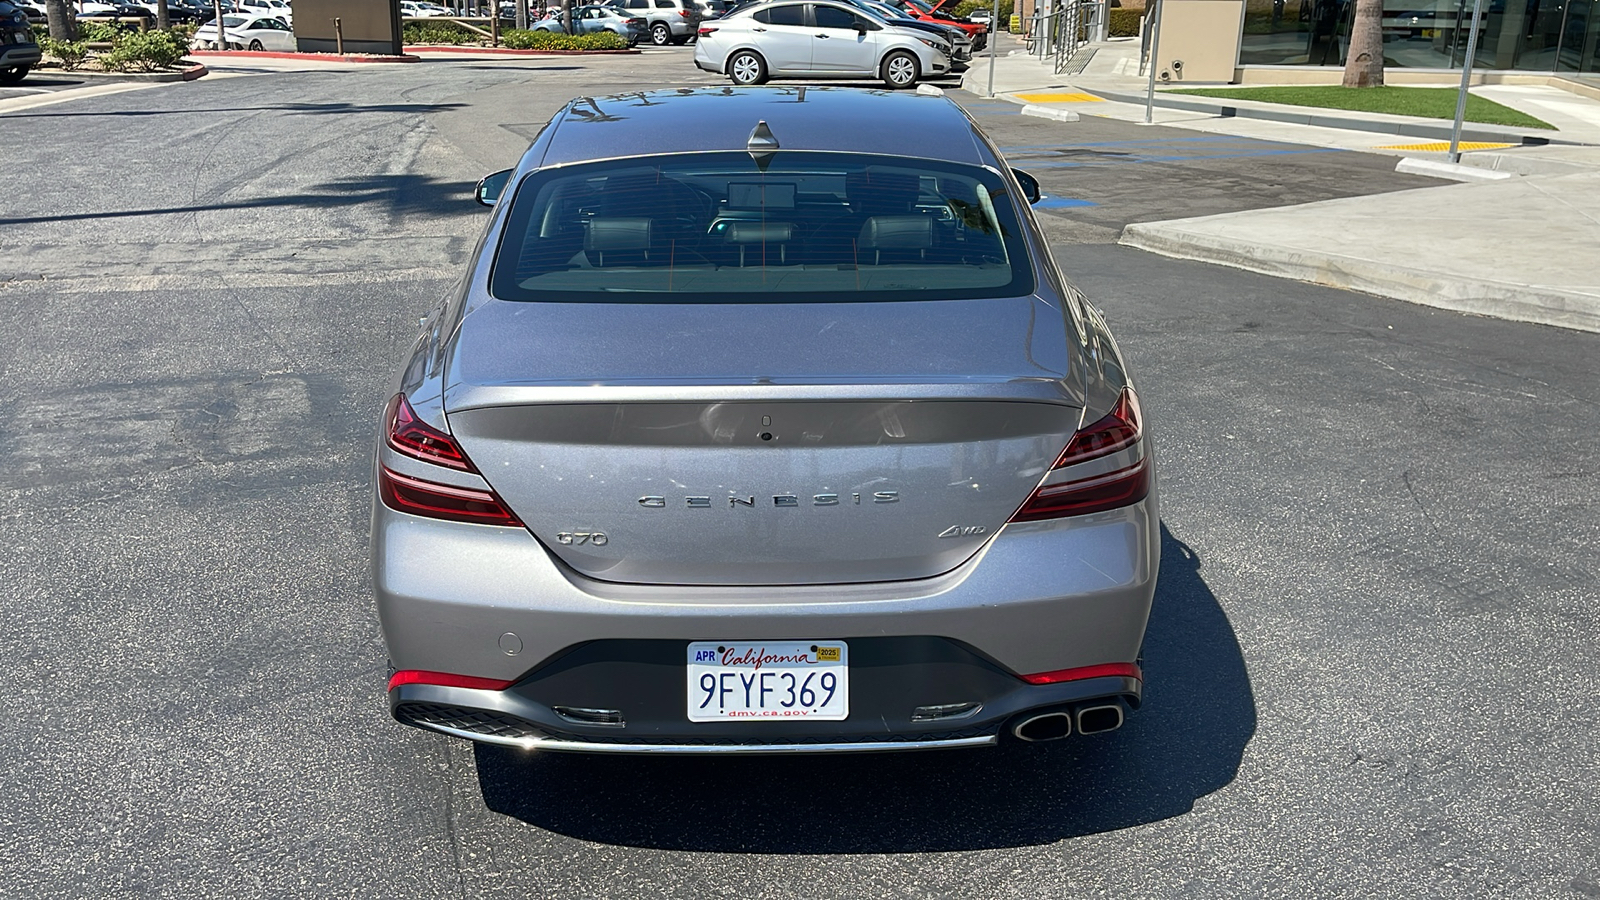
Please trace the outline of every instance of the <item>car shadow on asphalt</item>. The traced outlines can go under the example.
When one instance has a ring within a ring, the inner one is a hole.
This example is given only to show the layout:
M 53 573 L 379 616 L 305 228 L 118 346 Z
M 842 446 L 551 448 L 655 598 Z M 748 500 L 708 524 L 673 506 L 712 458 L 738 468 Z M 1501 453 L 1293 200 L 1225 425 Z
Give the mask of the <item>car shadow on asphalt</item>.
M 879 853 L 971 850 L 1034 845 L 1140 825 L 1186 814 L 1198 799 L 1231 783 L 1257 723 L 1253 692 L 1237 639 L 1221 606 L 1201 576 L 1201 559 L 1162 525 L 1162 568 L 1145 645 L 1145 705 L 1118 732 L 1039 745 L 1011 742 L 994 749 L 879 755 L 719 758 L 611 757 L 551 753 L 535 754 L 479 744 L 475 749 L 480 788 L 488 809 L 556 833 L 595 842 L 657 849 L 766 854 Z
M 361 104 L 342 102 L 288 103 L 263 106 L 235 107 L 106 110 L 102 111 L 54 110 L 7 114 L 5 118 L 56 118 L 89 117 L 133 118 L 225 113 L 262 112 L 276 112 L 301 115 L 346 115 L 372 113 L 423 114 L 465 107 L 465 103 L 395 103 Z
M 58 222 L 104 220 L 214 211 L 290 207 L 324 209 L 387 204 L 389 213 L 436 216 L 469 215 L 483 212 L 483 207 L 474 202 L 475 182 L 450 181 L 412 174 L 395 174 L 337 179 L 316 186 L 306 192 L 253 198 L 234 202 L 202 203 L 178 206 L 32 216 L 0 217 L 0 227 Z

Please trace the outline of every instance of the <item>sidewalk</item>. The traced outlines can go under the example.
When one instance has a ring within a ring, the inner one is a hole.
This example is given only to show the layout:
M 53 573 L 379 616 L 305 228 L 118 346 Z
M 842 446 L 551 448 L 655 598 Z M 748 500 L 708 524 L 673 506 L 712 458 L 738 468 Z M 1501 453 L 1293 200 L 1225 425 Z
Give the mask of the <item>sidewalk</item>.
M 1541 118 L 1560 129 L 1552 132 L 1492 126 L 1501 139 L 1474 143 L 1462 162 L 1518 175 L 1493 183 L 1456 184 L 1270 209 L 1126 226 L 1120 242 L 1153 252 L 1360 291 L 1473 314 L 1600 332 L 1600 102 L 1552 87 L 1499 85 L 1473 88 L 1473 92 Z M 1317 125 L 1223 114 L 1223 107 L 1243 107 L 1246 102 L 1184 96 L 1183 101 L 1211 100 L 1215 110 L 1155 108 L 1153 120 L 1160 125 L 1365 152 L 1443 160 L 1445 145 L 1423 137 L 1434 121 L 1329 110 L 1297 110 L 1317 116 Z M 1053 66 L 1025 56 L 997 57 L 994 76 L 997 94 L 1011 101 L 1142 122 L 1145 81 L 1137 77 L 1137 41 L 1101 43 L 1080 75 L 1055 75 Z M 964 82 L 968 91 L 986 92 L 988 57 L 976 61 Z M 1571 143 L 1524 146 L 1511 139 L 1526 133 Z M 1386 133 L 1369 130 L 1384 120 L 1415 127 Z M 1361 121 L 1335 128 L 1328 122 L 1344 118 Z M 1285 110 L 1277 104 L 1250 104 Z

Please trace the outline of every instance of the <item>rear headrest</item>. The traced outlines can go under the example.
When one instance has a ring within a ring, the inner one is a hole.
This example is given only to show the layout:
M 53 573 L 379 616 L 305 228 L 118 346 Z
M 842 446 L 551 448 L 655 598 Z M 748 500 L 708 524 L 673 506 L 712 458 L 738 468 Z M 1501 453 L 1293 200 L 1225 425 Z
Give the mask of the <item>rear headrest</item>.
M 851 172 L 846 175 L 846 193 L 848 202 L 858 210 L 873 212 L 900 213 L 908 211 L 919 195 L 920 185 L 917 175 L 885 172 L 868 169 L 860 172 Z
M 603 251 L 648 250 L 651 246 L 651 219 L 640 217 L 595 217 L 588 220 L 588 227 L 585 237 L 584 250 Z
M 724 231 L 725 242 L 737 244 L 764 243 L 777 243 L 786 242 L 792 239 L 794 226 L 790 223 L 774 222 L 765 223 L 749 221 L 731 221 L 726 224 Z
M 860 232 L 859 245 L 863 249 L 886 250 L 923 250 L 932 248 L 932 219 L 927 216 L 873 216 L 867 219 Z

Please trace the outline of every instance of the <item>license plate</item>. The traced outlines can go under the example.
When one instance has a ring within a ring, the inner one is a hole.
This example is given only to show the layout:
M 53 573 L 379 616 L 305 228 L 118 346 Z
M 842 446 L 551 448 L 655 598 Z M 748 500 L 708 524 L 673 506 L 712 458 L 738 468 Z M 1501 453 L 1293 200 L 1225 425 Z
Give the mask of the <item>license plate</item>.
M 708 641 L 689 643 L 687 655 L 687 717 L 693 722 L 799 719 L 840 722 L 848 717 L 848 646 L 842 641 L 724 642 Z

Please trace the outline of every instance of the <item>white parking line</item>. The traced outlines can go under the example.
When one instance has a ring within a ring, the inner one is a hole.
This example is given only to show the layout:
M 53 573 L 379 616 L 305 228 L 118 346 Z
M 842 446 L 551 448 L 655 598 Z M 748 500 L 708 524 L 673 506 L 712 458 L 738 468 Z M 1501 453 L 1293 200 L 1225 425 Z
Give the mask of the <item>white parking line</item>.
M 22 97 L 0 100 L 0 115 L 80 99 L 160 86 L 160 83 L 140 83 L 119 82 L 51 92 L 41 92 L 46 96 Z

